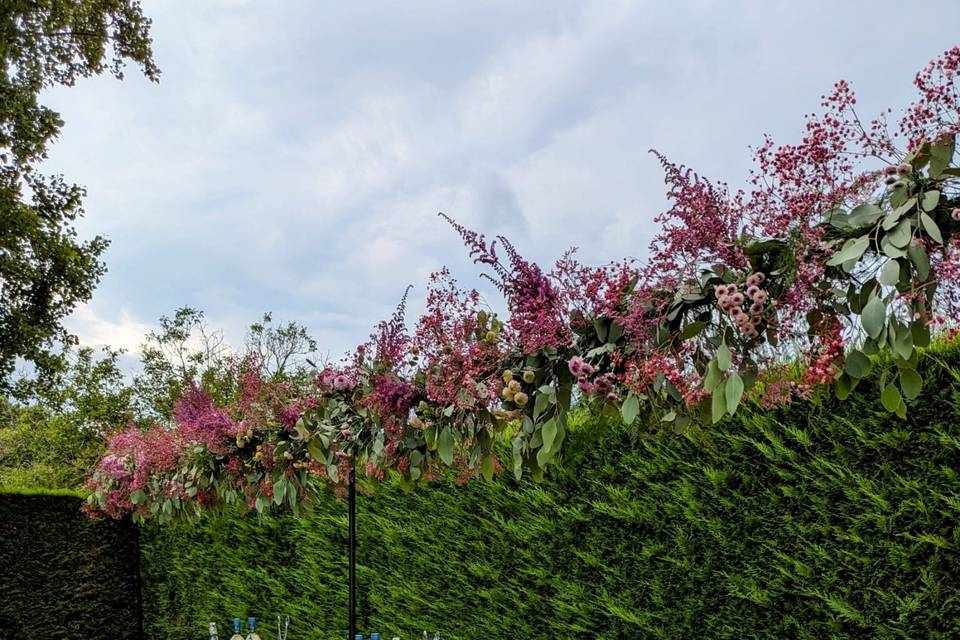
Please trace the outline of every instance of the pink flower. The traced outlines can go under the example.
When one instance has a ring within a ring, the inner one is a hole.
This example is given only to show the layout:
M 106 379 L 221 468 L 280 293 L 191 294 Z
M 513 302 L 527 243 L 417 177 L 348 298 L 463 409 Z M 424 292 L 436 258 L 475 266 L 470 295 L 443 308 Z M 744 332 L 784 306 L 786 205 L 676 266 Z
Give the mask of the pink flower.
M 581 377 L 584 365 L 587 363 L 579 356 L 575 356 L 570 359 L 568 363 L 568 367 L 571 373 L 577 378 Z
M 337 390 L 348 390 L 353 388 L 356 384 L 354 379 L 346 373 L 341 373 L 336 375 L 333 381 L 333 387 Z

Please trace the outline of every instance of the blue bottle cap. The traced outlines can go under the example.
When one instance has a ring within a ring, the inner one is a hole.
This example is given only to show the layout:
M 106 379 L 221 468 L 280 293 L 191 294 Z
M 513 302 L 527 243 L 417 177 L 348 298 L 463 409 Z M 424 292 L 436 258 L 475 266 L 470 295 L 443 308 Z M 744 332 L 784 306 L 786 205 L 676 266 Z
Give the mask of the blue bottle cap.
M 372 634 L 371 632 L 370 640 L 381 640 L 381 634 L 378 632 L 373 632 Z
M 355 640 L 363 640 L 363 635 L 361 634 L 356 634 L 355 636 Z
M 234 632 L 238 634 L 240 633 L 241 622 L 240 618 L 234 618 L 233 621 Z
M 247 624 L 250 631 L 255 631 L 256 629 L 256 618 L 254 617 L 248 617 L 248 621 Z

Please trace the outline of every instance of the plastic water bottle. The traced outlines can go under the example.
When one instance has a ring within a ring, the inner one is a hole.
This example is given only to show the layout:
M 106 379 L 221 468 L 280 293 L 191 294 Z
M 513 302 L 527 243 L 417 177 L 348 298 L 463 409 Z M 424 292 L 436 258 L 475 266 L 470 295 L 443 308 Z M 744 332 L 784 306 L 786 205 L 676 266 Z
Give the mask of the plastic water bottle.
M 218 633 L 217 624 L 214 622 L 210 622 L 208 626 L 209 636 L 209 640 L 218 640 Z
M 229 640 L 245 640 L 240 632 L 241 628 L 241 618 L 233 618 L 233 627 L 234 633 Z
M 372 632 L 370 638 L 370 640 L 381 640 L 381 634 L 378 632 Z
M 261 640 L 259 635 L 256 632 L 256 617 L 248 617 L 247 626 L 248 624 L 248 635 L 246 636 L 246 640 Z

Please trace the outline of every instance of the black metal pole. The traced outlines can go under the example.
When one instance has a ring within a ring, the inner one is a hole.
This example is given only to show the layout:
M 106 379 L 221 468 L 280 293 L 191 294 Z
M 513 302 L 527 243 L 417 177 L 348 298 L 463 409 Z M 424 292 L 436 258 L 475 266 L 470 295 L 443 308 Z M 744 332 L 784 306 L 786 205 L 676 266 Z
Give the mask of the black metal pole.
M 357 632 L 356 615 L 356 598 L 357 594 L 356 573 L 356 547 L 357 543 L 356 526 L 356 480 L 354 467 L 351 466 L 349 481 L 348 508 L 349 552 L 348 569 L 349 593 L 349 635 L 348 640 L 354 640 Z

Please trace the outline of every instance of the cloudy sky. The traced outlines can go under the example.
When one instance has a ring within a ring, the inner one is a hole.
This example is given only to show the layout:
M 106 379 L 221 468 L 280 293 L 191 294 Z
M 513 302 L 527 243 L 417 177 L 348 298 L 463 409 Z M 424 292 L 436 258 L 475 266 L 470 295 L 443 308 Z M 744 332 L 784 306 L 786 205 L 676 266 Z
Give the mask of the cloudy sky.
M 852 81 L 865 115 L 912 100 L 911 77 L 929 59 L 959 42 L 960 2 L 923 0 L 926 18 L 905 20 L 903 2 L 869 1 L 516 2 L 329 2 L 282 0 L 144 0 L 144 11 L 154 19 L 155 58 L 164 73 L 158 85 L 130 73 L 123 83 L 102 77 L 50 92 L 47 100 L 67 121 L 47 165 L 89 188 L 82 235 L 104 234 L 113 242 L 106 257 L 109 270 L 90 305 L 78 310 L 69 323 L 85 343 L 135 348 L 159 316 L 185 304 L 200 308 L 238 344 L 247 325 L 265 311 L 307 325 L 325 350 L 336 356 L 364 339 L 373 323 L 389 314 L 407 284 L 414 284 L 412 310 L 421 309 L 427 275 L 445 263 L 468 284 L 476 274 L 453 232 L 435 216 L 440 210 L 481 231 L 508 234 L 526 255 L 548 263 L 573 244 L 590 263 L 644 254 L 654 230 L 652 219 L 665 205 L 661 172 L 647 150 L 653 147 L 711 177 L 739 184 L 751 168 L 748 147 L 769 132 L 782 141 L 796 141 L 804 119 L 837 78 Z

